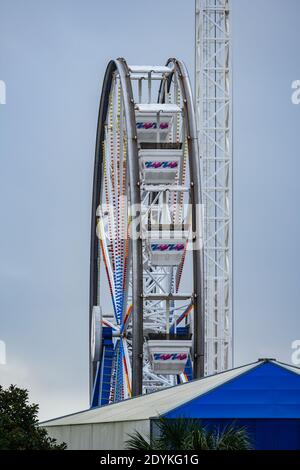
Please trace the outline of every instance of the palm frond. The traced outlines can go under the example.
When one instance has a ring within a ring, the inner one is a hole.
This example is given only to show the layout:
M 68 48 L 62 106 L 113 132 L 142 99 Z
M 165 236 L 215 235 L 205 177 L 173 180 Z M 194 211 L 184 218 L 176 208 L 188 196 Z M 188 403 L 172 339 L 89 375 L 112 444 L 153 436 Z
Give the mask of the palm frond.
M 218 428 L 215 432 L 215 450 L 249 450 L 252 448 L 250 438 L 246 428 L 244 427 L 236 427 L 233 423 L 224 427 L 221 431 Z
M 191 434 L 191 430 L 193 425 L 192 420 L 188 419 L 168 419 L 161 417 L 157 423 L 159 434 L 159 438 L 160 444 L 164 450 L 186 450 Z
M 209 434 L 206 429 L 206 428 L 202 426 L 195 423 L 191 430 L 190 437 L 190 439 L 188 449 L 191 450 L 209 450 L 210 448 L 209 438 Z
M 151 445 L 150 444 L 150 440 L 149 438 L 149 442 L 142 434 L 137 431 L 133 432 L 135 433 L 129 435 L 129 439 L 125 442 L 126 449 L 131 450 L 147 450 L 145 451 L 153 450 Z

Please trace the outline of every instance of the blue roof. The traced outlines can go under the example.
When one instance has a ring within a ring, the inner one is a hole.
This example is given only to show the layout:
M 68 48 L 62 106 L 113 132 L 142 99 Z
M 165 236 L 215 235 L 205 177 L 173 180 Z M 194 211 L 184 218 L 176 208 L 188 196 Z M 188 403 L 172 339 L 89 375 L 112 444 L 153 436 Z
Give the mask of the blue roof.
M 299 373 L 291 371 L 282 365 L 272 362 L 261 362 L 254 368 L 238 376 L 208 392 L 195 398 L 188 402 L 175 408 L 163 416 L 170 418 L 181 417 L 200 418 L 300 418 L 300 377 Z

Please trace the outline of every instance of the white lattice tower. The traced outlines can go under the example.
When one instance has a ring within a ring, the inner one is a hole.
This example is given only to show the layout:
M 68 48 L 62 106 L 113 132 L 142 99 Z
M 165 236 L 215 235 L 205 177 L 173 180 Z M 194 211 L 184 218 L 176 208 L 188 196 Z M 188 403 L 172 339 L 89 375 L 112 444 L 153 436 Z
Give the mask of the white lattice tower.
M 232 341 L 233 310 L 232 305 L 232 121 L 231 60 L 230 17 L 230 0 L 196 0 L 196 108 L 200 150 L 202 165 L 202 180 L 204 211 L 205 216 L 204 239 L 206 317 L 206 374 L 210 374 L 231 368 L 233 362 Z

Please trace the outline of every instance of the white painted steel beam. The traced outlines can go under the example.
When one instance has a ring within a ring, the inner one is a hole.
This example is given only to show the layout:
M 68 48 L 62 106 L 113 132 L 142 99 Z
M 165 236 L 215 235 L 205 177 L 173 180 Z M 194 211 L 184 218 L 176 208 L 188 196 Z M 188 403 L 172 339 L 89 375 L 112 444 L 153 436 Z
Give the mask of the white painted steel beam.
M 232 174 L 232 88 L 231 65 L 230 0 L 196 0 L 196 77 L 195 81 L 196 113 L 202 170 L 202 181 L 204 213 L 205 309 L 206 325 L 205 332 L 206 340 L 205 349 L 206 375 L 232 368 L 233 358 L 232 346 L 233 338 L 232 332 L 233 318 L 232 293 L 232 195 L 233 191 Z

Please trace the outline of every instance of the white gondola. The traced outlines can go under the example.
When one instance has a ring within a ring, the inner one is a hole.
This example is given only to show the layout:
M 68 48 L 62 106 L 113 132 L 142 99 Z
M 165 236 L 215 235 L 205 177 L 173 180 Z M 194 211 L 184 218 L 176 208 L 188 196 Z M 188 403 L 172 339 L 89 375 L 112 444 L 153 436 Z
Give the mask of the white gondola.
M 173 125 L 174 115 L 170 113 L 163 114 L 159 114 L 159 119 L 157 113 L 153 112 L 149 113 L 136 112 L 136 118 L 137 134 L 139 143 L 148 142 L 158 142 L 163 143 L 168 142 L 169 138 Z
M 153 372 L 159 374 L 164 375 L 181 374 L 184 370 L 191 350 L 192 342 L 191 340 L 148 340 L 148 352 Z
M 149 253 L 150 261 L 153 266 L 178 266 L 180 263 L 185 250 L 189 234 L 189 229 L 188 225 L 184 225 L 178 224 L 179 225 L 163 224 L 152 224 L 145 233 L 146 245 Z
M 179 174 L 183 153 L 181 149 L 141 149 L 139 153 L 140 170 L 144 181 L 147 184 L 174 184 Z

